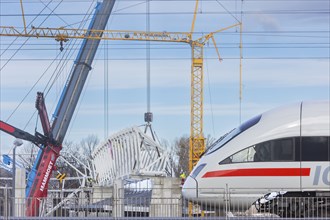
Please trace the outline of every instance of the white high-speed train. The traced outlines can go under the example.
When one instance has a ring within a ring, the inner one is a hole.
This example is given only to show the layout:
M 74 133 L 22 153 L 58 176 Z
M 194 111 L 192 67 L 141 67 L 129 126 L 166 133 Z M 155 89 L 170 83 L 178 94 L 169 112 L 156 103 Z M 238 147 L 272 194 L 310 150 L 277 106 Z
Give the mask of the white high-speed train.
M 186 180 L 182 189 L 183 196 L 187 199 L 209 205 L 222 205 L 229 200 L 229 205 L 234 206 L 245 203 L 255 204 L 270 193 L 284 197 L 313 197 L 326 198 L 323 202 L 327 202 L 327 209 L 330 210 L 330 118 L 329 101 L 318 101 L 314 102 L 302 102 L 274 109 L 252 118 L 237 128 L 226 134 L 209 147 Z M 291 206 L 286 203 L 286 207 Z

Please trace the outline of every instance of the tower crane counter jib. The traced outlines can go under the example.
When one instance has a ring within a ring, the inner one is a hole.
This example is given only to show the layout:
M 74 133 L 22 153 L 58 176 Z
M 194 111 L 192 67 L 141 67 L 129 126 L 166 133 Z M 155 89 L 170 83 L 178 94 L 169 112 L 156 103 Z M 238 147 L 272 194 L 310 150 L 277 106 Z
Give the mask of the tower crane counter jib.
M 44 102 L 43 94 L 39 92 L 37 97 L 36 106 L 40 116 L 43 129 L 44 135 L 37 133 L 33 135 L 16 128 L 4 122 L 0 121 L 0 129 L 16 137 L 24 139 L 32 142 L 40 147 L 38 155 L 28 179 L 26 194 L 27 195 L 26 208 L 26 216 L 39 216 L 39 209 L 42 199 L 47 196 L 48 183 L 55 165 L 57 159 L 62 148 L 62 144 L 70 122 L 77 104 L 84 85 L 89 72 L 99 44 L 101 39 L 84 39 L 80 50 L 71 73 L 64 88 L 56 109 L 52 126 L 50 124 Z M 101 3 L 98 3 L 94 16 L 87 31 L 94 30 L 101 32 L 100 37 L 102 37 L 102 32 L 105 28 L 115 2 L 115 0 L 105 0 Z M 67 38 L 58 38 L 62 43 Z M 26 31 L 24 35 L 29 35 Z

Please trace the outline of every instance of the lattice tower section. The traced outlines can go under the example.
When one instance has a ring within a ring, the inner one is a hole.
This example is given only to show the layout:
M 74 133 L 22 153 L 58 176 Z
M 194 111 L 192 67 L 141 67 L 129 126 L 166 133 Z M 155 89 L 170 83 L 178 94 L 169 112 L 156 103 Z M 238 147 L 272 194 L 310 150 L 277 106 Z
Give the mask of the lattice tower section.
M 196 42 L 191 43 L 192 51 L 191 86 L 191 133 L 190 137 L 189 160 L 189 171 L 192 171 L 193 168 L 199 160 L 200 156 L 205 150 L 205 139 L 203 135 L 203 74 L 203 44 Z
M 169 154 L 155 141 L 137 127 L 130 127 L 132 128 L 125 129 L 111 136 L 94 150 L 92 154 L 92 159 L 98 183 L 101 185 L 111 185 L 117 179 L 129 178 L 130 175 L 162 176 L 166 176 L 170 173 L 169 158 Z

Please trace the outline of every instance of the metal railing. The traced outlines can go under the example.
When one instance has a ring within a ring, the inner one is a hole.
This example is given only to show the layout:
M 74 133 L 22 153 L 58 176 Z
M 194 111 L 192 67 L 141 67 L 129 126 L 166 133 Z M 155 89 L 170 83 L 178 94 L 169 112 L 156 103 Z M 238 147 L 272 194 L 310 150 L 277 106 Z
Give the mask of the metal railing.
M 198 201 L 188 200 L 182 197 L 180 189 L 163 189 L 156 193 L 149 189 L 140 189 L 134 190 L 125 188 L 121 188 L 114 191 L 109 188 L 100 188 L 99 191 L 89 189 L 79 191 L 73 196 L 66 198 L 66 193 L 49 193 L 48 197 L 40 201 L 40 210 L 37 210 L 41 219 L 66 218 L 97 218 L 101 217 L 108 218 L 143 218 L 143 217 L 176 219 L 181 218 L 193 218 L 226 219 L 233 217 L 240 219 L 258 219 L 262 218 L 267 219 L 289 218 L 296 219 L 330 219 L 330 198 L 327 194 L 323 197 L 316 197 L 312 196 L 304 197 L 288 197 L 283 194 L 279 194 L 271 199 L 266 197 L 260 198 L 251 204 L 247 199 L 235 198 L 234 189 L 227 190 L 223 189 L 214 189 L 213 194 L 200 196 Z M 27 200 L 23 198 L 11 198 L 10 187 L 2 187 L 0 201 L 0 219 L 20 219 L 25 218 L 26 204 L 32 200 Z M 250 198 L 255 195 L 246 194 L 244 198 Z

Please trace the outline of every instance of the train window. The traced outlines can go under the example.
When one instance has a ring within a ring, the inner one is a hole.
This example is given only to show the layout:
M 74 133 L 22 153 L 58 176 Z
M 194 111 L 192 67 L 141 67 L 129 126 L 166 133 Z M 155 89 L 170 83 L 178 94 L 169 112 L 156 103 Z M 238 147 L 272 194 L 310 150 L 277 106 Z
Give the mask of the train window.
M 245 149 L 235 154 L 230 157 L 232 163 L 249 162 L 253 161 L 254 159 L 255 151 L 256 150 L 252 147 Z
M 254 161 L 258 162 L 261 161 L 293 161 L 294 159 L 294 139 L 292 138 L 285 138 L 287 139 L 282 139 L 272 140 L 255 145 L 256 153 L 254 157 Z
M 289 161 L 294 160 L 294 147 L 293 138 L 289 138 L 287 139 L 280 139 L 272 141 L 273 142 L 272 151 L 272 160 L 275 161 Z
M 259 115 L 247 121 L 241 125 L 237 128 L 231 131 L 227 134 L 218 139 L 215 143 L 210 146 L 206 153 L 206 154 L 210 154 L 214 152 L 222 147 L 234 138 L 246 130 L 255 125 L 260 121 L 262 115 Z
M 234 129 L 232 130 L 221 137 L 208 148 L 206 154 L 212 153 L 213 152 L 225 145 L 229 140 L 235 136 L 235 131 L 236 133 L 237 129 Z
M 265 142 L 255 145 L 254 150 L 255 148 L 255 152 L 256 152 L 254 156 L 254 160 L 252 161 L 259 162 L 271 161 L 271 143 L 272 142 L 268 141 L 266 142 Z
M 227 158 L 220 162 L 218 163 L 221 164 L 228 164 L 232 163 L 232 159 L 231 158 L 233 157 L 227 157 Z
M 329 137 L 302 137 L 301 148 L 302 161 L 330 161 L 329 156 Z
M 272 140 L 260 143 L 240 151 L 227 158 L 219 163 L 220 164 L 238 163 L 247 162 L 259 162 L 282 161 L 290 161 L 294 160 L 294 147 L 293 138 L 289 138 L 283 139 Z
M 241 163 L 244 162 L 253 162 L 254 160 L 255 155 L 256 151 L 255 150 L 255 146 L 253 146 L 240 151 L 236 153 L 229 157 L 228 157 L 219 163 L 220 164 Z
M 301 161 L 301 147 L 299 146 L 301 146 L 300 142 L 301 144 L 301 139 L 302 138 L 298 137 L 293 138 L 295 139 L 295 161 Z

